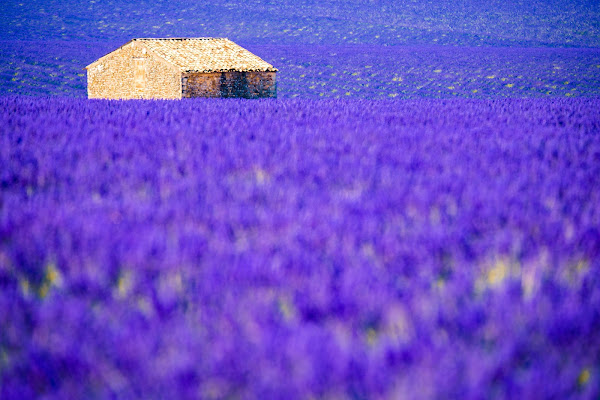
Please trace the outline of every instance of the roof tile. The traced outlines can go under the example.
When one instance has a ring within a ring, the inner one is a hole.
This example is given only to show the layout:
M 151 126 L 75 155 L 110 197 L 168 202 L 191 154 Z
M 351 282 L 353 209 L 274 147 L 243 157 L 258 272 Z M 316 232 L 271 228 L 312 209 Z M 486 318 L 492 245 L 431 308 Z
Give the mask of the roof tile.
M 278 71 L 274 67 L 257 56 L 226 38 L 186 38 L 170 39 L 140 38 L 133 41 L 142 42 L 150 51 L 174 64 L 182 71 L 206 72 L 237 71 Z

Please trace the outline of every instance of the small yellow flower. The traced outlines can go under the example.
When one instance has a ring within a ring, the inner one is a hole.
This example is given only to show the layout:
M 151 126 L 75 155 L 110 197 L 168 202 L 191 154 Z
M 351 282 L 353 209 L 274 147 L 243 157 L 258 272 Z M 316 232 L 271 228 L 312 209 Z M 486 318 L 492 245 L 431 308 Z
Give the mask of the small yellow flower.
M 487 278 L 488 283 L 492 286 L 495 286 L 499 284 L 504 280 L 507 275 L 508 269 L 506 264 L 503 260 L 499 260 L 492 269 L 488 271 Z
M 369 345 L 373 345 L 375 342 L 377 338 L 377 333 L 374 328 L 369 328 L 366 334 L 367 342 Z
M 589 381 L 590 375 L 589 369 L 585 368 L 587 369 L 583 369 L 578 378 L 578 382 L 580 386 L 582 386 L 586 384 Z

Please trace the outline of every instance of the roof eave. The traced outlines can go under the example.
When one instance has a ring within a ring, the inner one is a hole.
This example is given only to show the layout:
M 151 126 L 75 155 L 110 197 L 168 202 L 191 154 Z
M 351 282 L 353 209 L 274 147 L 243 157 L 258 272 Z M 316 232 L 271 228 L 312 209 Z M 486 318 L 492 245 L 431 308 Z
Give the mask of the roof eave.
M 269 68 L 265 69 L 242 69 L 244 70 L 236 69 L 229 69 L 207 70 L 198 70 L 186 69 L 182 69 L 182 72 L 187 73 L 208 73 L 231 72 L 278 72 L 278 69 L 274 68 Z
M 99 58 L 85 67 L 84 69 L 88 69 L 92 66 L 111 54 L 119 50 L 130 43 L 136 40 L 137 39 L 132 39 L 130 40 L 118 48 L 110 52 Z

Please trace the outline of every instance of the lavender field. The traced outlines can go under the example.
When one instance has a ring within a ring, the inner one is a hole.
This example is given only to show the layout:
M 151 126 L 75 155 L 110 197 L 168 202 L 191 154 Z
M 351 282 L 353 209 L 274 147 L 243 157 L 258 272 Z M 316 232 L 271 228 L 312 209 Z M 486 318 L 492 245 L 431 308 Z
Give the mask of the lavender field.
M 0 100 L 0 158 L 1 170 L 0 259 L 0 365 L 2 398 L 273 398 L 277 399 L 594 398 L 599 394 L 600 311 L 600 102 L 596 99 L 392 100 L 217 100 L 108 102 L 80 99 L 5 97 Z
M 600 2 L 587 0 L 437 1 L 348 0 L 214 1 L 37 0 L 29 2 L 5 1 L 0 6 L 0 399 L 283 399 L 287 400 L 600 399 Z M 203 37 L 228 37 L 278 67 L 278 99 L 253 100 L 214 99 L 110 101 L 86 100 L 85 66 L 135 37 Z
M 27 2 L 8 0 L 0 8 L 0 93 L 15 95 L 86 97 L 85 66 L 135 37 L 227 37 L 278 67 L 278 98 L 352 98 L 373 99 L 396 98 L 600 97 L 600 3 L 593 0 L 529 0 L 493 1 L 465 0 L 459 5 L 453 0 L 420 1 L 290 0 L 245 2 L 205 0 L 201 5 L 187 0 L 126 1 L 122 0 L 39 0 Z
M 278 67 L 278 98 L 348 98 L 375 99 L 448 98 L 483 98 L 600 97 L 600 48 L 532 48 L 448 47 L 427 45 L 391 46 L 357 44 L 343 45 L 266 45 L 241 42 L 251 51 Z M 46 41 L 10 41 L 0 42 L 5 51 L 0 57 L 0 90 L 10 95 L 87 97 L 84 66 L 122 45 L 125 41 L 94 42 L 80 41 Z
M 2 15 L 0 19 L 0 39 L 7 40 L 126 41 L 133 37 L 170 37 L 207 36 L 228 37 L 237 42 L 255 42 L 269 44 L 316 44 L 427 45 L 516 47 L 557 47 L 596 48 L 600 46 L 600 3 L 594 0 L 491 0 L 484 2 L 477 0 L 462 0 L 459 5 L 455 0 L 417 1 L 380 0 L 376 1 L 350 0 L 281 0 L 277 1 L 205 0 L 200 3 L 187 0 L 139 0 L 135 1 L 113 0 L 37 0 L 26 2 L 18 0 L 6 0 L 2 5 Z

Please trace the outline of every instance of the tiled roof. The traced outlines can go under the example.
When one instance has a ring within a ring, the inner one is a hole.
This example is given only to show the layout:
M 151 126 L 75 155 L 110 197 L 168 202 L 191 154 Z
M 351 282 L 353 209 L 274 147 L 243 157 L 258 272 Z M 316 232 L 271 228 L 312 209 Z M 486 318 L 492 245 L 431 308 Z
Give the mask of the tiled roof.
M 183 72 L 189 71 L 200 72 L 249 71 L 278 71 L 274 67 L 257 56 L 226 38 L 169 38 L 165 39 L 149 38 L 138 38 L 129 42 L 143 44 L 149 51 L 178 67 Z

